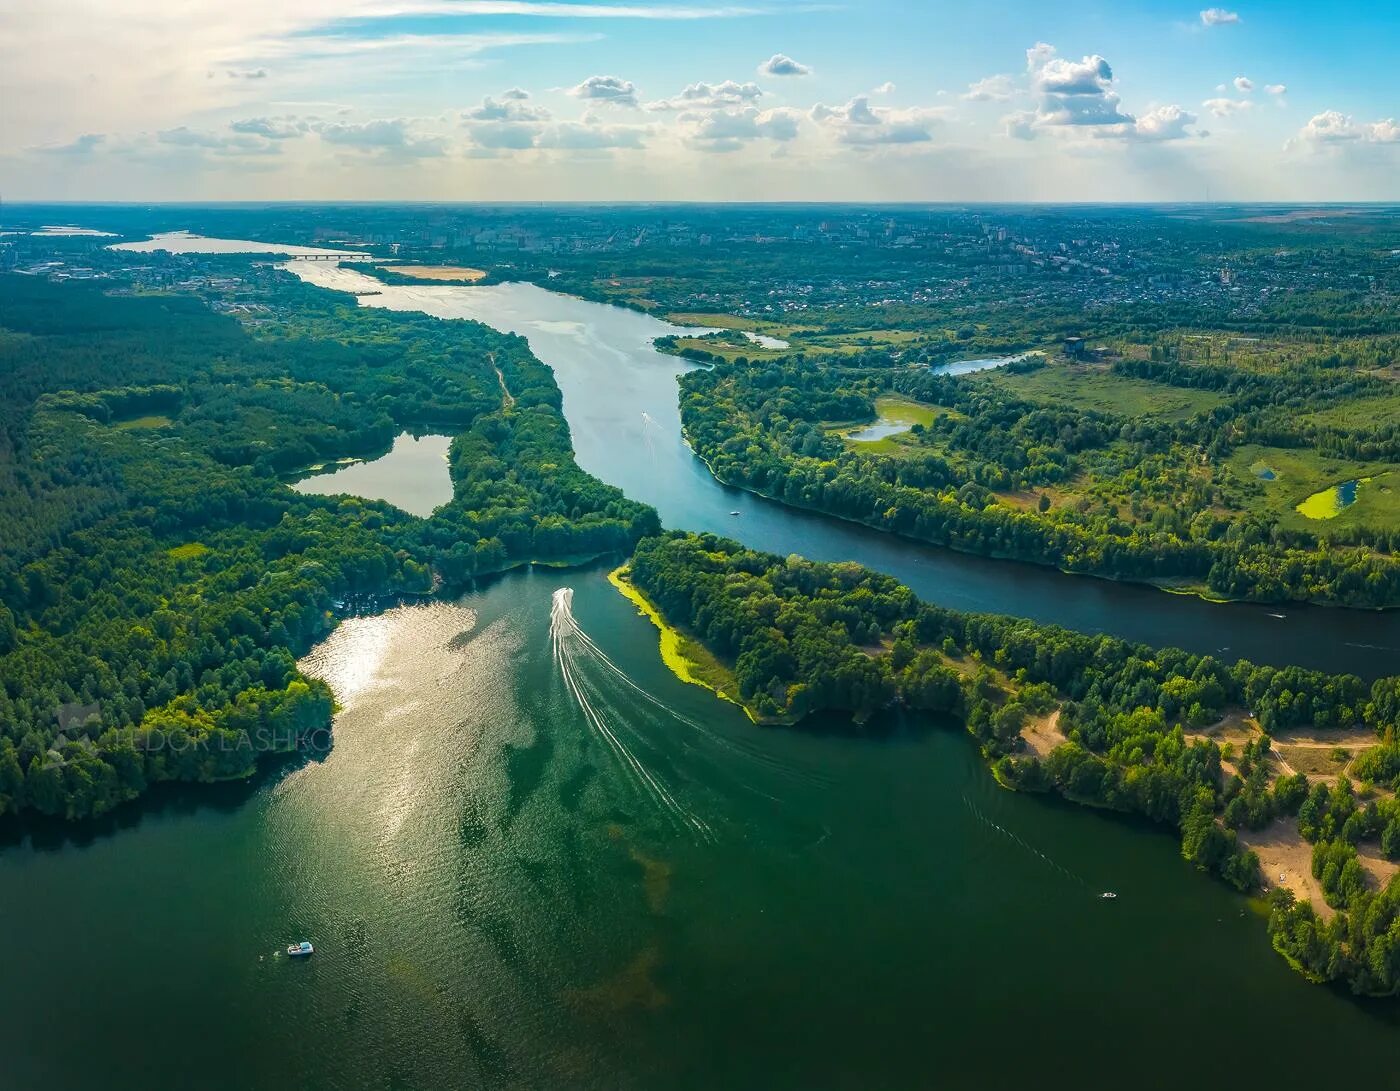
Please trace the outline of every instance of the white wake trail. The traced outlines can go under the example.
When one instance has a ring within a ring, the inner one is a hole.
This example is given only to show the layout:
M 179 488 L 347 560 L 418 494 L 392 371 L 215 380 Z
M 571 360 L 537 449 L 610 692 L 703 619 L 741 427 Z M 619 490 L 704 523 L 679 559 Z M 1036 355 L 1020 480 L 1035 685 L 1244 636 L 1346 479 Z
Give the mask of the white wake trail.
M 586 721 L 607 745 L 633 783 L 665 814 L 684 828 L 690 828 L 700 839 L 713 839 L 713 833 L 705 822 L 684 808 L 664 785 L 612 729 L 587 691 L 587 683 L 578 669 L 580 657 L 605 666 L 637 688 L 582 630 L 572 613 L 573 589 L 560 587 L 553 595 L 550 632 L 553 655 L 563 681 L 583 712 Z

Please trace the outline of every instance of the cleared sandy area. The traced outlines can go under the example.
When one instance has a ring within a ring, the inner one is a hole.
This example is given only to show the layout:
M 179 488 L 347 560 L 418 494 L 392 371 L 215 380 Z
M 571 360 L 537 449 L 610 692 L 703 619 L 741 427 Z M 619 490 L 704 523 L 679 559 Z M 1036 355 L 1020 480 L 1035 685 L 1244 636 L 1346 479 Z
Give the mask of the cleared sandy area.
M 1028 721 L 1020 733 L 1030 752 L 1040 759 L 1044 759 L 1057 747 L 1066 741 L 1066 737 L 1059 728 L 1060 710 L 1056 709 L 1048 715 Z
M 484 279 L 487 275 L 486 271 L 471 267 L 427 265 L 394 265 L 384 267 L 392 272 L 425 280 L 474 282 Z

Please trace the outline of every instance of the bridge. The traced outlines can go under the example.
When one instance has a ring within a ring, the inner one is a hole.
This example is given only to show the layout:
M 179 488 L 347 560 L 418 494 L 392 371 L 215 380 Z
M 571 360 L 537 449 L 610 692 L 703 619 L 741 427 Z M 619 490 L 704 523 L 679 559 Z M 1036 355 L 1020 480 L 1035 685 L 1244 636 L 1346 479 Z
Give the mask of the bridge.
M 373 260 L 372 255 L 356 252 L 345 252 L 341 253 L 297 254 L 289 255 L 289 260 L 300 261 L 325 261 L 362 260 Z

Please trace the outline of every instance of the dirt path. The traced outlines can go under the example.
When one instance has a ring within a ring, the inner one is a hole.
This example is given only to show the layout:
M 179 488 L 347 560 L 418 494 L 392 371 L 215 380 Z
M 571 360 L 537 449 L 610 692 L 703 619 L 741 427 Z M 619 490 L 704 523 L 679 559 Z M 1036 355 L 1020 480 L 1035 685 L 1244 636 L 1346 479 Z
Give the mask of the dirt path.
M 502 392 L 503 402 L 503 409 L 508 410 L 513 408 L 515 404 L 515 399 L 509 390 L 502 371 L 496 363 L 494 352 L 488 356 L 496 375 Z

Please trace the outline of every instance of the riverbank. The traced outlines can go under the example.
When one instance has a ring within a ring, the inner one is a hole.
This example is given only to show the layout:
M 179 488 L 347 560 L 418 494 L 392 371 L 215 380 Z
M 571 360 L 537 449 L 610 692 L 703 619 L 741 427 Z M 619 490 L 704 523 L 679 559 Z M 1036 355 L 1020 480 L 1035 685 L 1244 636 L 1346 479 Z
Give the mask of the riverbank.
M 753 723 L 779 723 L 784 721 L 762 718 L 743 700 L 732 671 L 723 664 L 699 641 L 670 623 L 662 614 L 629 579 L 630 566 L 625 564 L 609 572 L 608 579 L 614 588 L 637 607 L 638 612 L 649 619 L 658 630 L 662 662 L 681 681 L 707 689 L 723 700 L 740 707 Z

